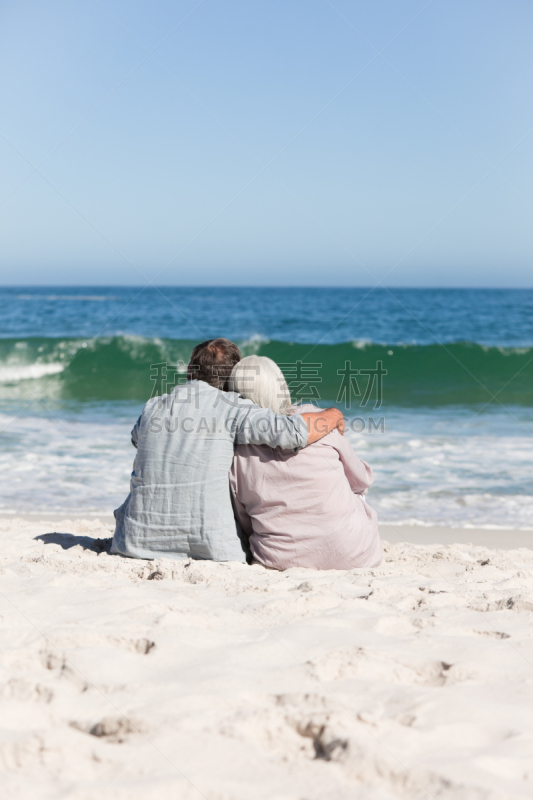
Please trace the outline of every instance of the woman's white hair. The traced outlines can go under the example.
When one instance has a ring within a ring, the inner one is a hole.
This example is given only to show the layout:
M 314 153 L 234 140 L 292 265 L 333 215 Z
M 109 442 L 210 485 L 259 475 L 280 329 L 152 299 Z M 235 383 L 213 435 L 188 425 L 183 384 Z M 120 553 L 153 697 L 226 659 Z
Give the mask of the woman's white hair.
M 251 355 L 244 358 L 233 367 L 230 379 L 230 388 L 237 392 L 245 398 L 264 408 L 268 408 L 277 413 L 284 414 L 290 413 L 291 405 L 291 396 L 285 379 L 278 365 L 268 357 Z

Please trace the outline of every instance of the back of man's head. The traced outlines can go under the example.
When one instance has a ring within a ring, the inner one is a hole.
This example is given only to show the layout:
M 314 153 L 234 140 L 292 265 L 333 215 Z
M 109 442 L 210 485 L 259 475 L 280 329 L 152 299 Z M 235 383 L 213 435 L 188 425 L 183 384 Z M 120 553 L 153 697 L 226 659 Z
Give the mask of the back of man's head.
M 188 367 L 187 379 L 204 381 L 217 389 L 225 389 L 233 368 L 241 359 L 241 354 L 238 347 L 231 341 L 225 338 L 208 340 L 194 347 Z

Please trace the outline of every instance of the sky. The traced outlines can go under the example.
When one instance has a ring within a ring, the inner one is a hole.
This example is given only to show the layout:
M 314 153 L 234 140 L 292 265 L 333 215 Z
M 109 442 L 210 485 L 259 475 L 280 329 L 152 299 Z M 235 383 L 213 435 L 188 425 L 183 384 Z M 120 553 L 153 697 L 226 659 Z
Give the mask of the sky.
M 276 0 L 93 0 L 20 2 L 0 5 L 0 164 L 0 285 L 231 285 L 440 286 L 533 287 L 532 190 L 533 164 L 533 106 L 531 102 L 533 6 L 529 0 Z

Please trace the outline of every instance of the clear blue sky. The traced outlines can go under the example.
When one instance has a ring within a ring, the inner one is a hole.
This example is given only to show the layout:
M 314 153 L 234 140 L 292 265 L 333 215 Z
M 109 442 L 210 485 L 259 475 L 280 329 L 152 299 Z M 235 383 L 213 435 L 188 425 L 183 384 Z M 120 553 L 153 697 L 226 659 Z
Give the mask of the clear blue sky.
M 1 112 L 0 281 L 4 284 L 144 284 L 146 278 L 159 284 L 372 285 L 379 279 L 389 286 L 533 286 L 533 105 L 531 101 L 533 10 L 532 0 L 332 0 L 167 0 L 22 1 L 3 5 L 0 12 Z

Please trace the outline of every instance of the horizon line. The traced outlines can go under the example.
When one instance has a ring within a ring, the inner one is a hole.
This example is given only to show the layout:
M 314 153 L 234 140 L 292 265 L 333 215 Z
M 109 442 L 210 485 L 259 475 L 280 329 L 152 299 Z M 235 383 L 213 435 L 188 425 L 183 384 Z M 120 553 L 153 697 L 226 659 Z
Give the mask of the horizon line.
M 318 289 L 322 290 L 327 289 L 351 289 L 377 291 L 381 290 L 386 291 L 391 289 L 414 290 L 465 291 L 479 290 L 490 291 L 533 291 L 533 286 L 429 286 L 421 285 L 411 286 L 393 285 L 381 286 L 334 284 L 336 285 L 316 284 L 303 285 L 299 284 L 278 284 L 274 285 L 238 284 L 150 284 L 146 285 L 136 284 L 78 284 L 60 283 L 0 284 L 0 289 L 50 289 L 57 288 L 80 289 L 159 289 L 163 288 L 174 289 L 257 289 L 263 290 L 274 289 Z

